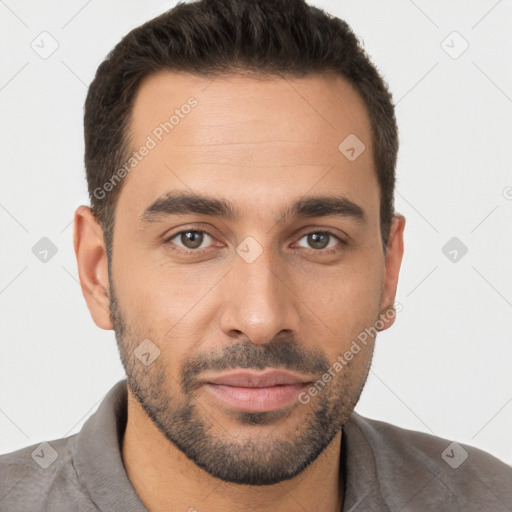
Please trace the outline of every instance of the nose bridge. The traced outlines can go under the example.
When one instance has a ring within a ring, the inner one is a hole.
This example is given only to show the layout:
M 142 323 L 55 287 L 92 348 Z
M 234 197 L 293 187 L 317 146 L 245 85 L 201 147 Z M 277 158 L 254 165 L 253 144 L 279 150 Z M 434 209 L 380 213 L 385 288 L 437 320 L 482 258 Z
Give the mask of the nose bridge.
M 277 263 L 277 259 L 269 247 L 264 247 L 249 236 L 237 248 L 237 254 L 234 261 L 234 267 L 228 275 L 226 295 L 221 318 L 221 327 L 225 333 L 231 336 L 241 333 L 245 334 L 254 344 L 268 343 L 283 330 L 295 330 L 297 318 L 293 297 L 285 284 L 286 276 L 281 276 L 283 267 Z

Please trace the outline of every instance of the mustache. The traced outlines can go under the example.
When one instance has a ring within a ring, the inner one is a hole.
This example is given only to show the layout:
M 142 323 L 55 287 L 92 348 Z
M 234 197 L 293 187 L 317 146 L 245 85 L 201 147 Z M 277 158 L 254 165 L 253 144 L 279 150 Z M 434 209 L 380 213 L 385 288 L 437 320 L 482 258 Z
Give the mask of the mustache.
M 319 350 L 303 347 L 294 340 L 288 339 L 286 340 L 275 340 L 263 345 L 256 345 L 249 341 L 231 344 L 220 351 L 212 353 L 203 353 L 188 359 L 184 365 L 181 374 L 181 385 L 185 394 L 190 394 L 200 387 L 197 377 L 203 372 L 212 370 L 217 371 L 228 370 L 237 368 L 262 370 L 268 367 L 321 375 L 327 372 L 329 366 L 326 356 Z

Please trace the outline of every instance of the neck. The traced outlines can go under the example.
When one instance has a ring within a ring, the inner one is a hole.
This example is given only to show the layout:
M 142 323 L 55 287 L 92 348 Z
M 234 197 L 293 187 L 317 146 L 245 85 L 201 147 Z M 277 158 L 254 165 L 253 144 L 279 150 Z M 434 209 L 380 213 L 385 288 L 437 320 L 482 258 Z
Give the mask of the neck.
M 260 511 L 285 512 L 300 510 L 314 510 L 320 512 L 340 512 L 343 501 L 343 480 L 340 469 L 341 432 L 339 432 L 318 458 L 296 477 L 273 485 L 259 486 L 241 485 L 223 481 L 209 474 L 189 459 L 161 433 L 129 391 L 128 396 L 127 423 L 122 443 L 122 456 L 128 476 L 135 490 L 149 512 L 207 511 L 214 512 L 256 509 Z

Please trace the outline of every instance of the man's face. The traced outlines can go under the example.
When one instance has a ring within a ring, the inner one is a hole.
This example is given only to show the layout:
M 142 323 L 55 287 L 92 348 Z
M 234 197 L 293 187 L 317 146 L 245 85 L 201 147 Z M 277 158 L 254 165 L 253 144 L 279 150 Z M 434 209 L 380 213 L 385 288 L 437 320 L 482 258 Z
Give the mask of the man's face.
M 214 476 L 227 481 L 257 485 L 274 483 L 297 475 L 322 452 L 340 430 L 357 403 L 369 371 L 374 343 L 370 337 L 355 356 L 333 371 L 333 366 L 365 329 L 374 325 L 382 311 L 393 304 L 396 279 L 387 277 L 379 221 L 379 187 L 372 159 L 371 127 L 365 106 L 355 91 L 342 78 L 313 76 L 299 79 L 236 77 L 209 79 L 163 71 L 144 80 L 136 98 L 130 130 L 132 150 L 154 145 L 125 179 L 116 209 L 110 288 L 111 316 L 130 390 L 159 430 L 194 462 Z M 237 216 L 219 216 L 207 208 L 207 203 L 179 202 L 162 202 L 168 194 L 204 195 L 230 204 Z M 284 370 L 295 383 L 261 382 L 236 373 L 244 369 L 254 375 L 268 375 L 271 370 Z M 292 209 L 293 203 L 326 196 L 342 201 L 334 208 Z M 331 379 L 315 393 L 307 392 L 331 367 Z M 365 146 L 365 150 L 353 160 L 354 134 Z M 341 152 L 338 147 L 349 135 L 353 145 Z M 178 110 L 171 129 L 161 127 Z M 243 380 L 214 381 L 224 375 Z M 148 208 L 160 199 L 160 207 Z

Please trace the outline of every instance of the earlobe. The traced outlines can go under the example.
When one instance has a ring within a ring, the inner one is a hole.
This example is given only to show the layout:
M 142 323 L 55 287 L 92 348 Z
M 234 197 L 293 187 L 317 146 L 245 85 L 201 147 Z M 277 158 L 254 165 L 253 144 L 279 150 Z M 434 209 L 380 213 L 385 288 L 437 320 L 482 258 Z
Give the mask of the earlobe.
M 381 331 L 391 327 L 395 321 L 396 313 L 394 306 L 399 275 L 404 249 L 403 234 L 405 226 L 405 216 L 397 214 L 393 216 L 385 259 L 385 276 L 381 298 L 381 310 L 379 324 L 383 327 L 378 329 Z
M 106 247 L 103 238 L 103 232 L 89 207 L 80 206 L 75 210 L 74 221 L 74 247 L 77 263 L 80 282 L 83 294 L 92 317 L 97 326 L 106 330 L 112 330 L 113 326 L 110 318 L 109 297 L 109 285 Z

